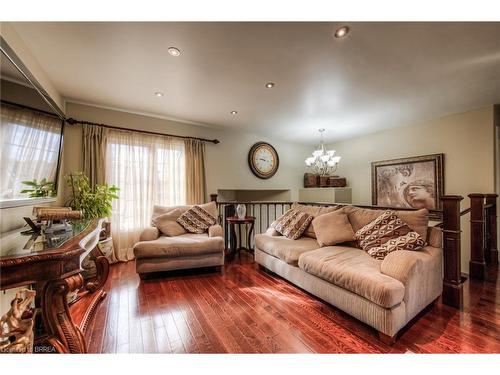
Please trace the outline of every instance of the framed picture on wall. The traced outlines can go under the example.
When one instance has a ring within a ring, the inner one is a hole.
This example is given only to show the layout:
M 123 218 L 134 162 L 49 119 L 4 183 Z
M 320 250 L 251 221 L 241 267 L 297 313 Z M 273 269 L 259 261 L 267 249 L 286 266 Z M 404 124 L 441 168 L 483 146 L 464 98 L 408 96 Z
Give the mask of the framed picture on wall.
M 444 193 L 444 154 L 434 154 L 428 155 L 373 162 L 371 163 L 372 175 L 372 205 L 400 208 L 426 208 L 435 214 L 437 210 L 442 210 L 442 205 L 441 198 Z

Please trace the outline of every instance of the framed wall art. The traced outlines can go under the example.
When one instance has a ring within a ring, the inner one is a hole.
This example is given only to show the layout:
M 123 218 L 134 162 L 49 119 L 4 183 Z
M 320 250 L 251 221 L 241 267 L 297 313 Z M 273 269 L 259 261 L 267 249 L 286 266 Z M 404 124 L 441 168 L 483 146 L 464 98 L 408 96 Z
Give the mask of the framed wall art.
M 372 205 L 400 208 L 414 208 L 416 209 L 427 208 L 431 213 L 442 209 L 442 205 L 441 198 L 444 193 L 444 154 L 434 154 L 430 155 L 404 158 L 382 161 L 372 162 Z

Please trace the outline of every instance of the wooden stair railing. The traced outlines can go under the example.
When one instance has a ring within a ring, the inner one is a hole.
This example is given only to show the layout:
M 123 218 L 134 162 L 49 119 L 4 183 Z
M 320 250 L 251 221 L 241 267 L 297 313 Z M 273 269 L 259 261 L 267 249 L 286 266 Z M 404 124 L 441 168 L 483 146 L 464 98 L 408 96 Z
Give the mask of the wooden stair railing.
M 484 279 L 486 263 L 485 262 L 485 214 L 485 194 L 476 193 L 468 195 L 471 204 L 470 229 L 470 250 L 469 273 L 469 277 L 477 279 Z
M 464 197 L 456 195 L 457 196 L 444 196 L 441 198 L 443 205 L 443 221 L 441 226 L 443 235 L 443 250 L 444 264 L 443 287 L 442 302 L 447 305 L 458 308 L 461 308 L 463 304 L 463 284 L 464 280 L 461 275 L 461 226 L 460 219 L 461 215 L 460 208 L 460 203 Z
M 475 193 L 468 195 L 471 202 L 471 216 L 470 220 L 471 230 L 470 239 L 471 253 L 469 265 L 469 273 L 470 277 L 475 279 L 484 280 L 486 273 L 486 264 L 498 264 L 497 233 L 497 194 L 487 194 Z
M 486 194 L 486 204 L 485 209 L 487 210 L 486 217 L 486 228 L 487 228 L 485 245 L 486 251 L 486 263 L 493 265 L 498 265 L 499 262 L 498 257 L 498 237 L 497 216 L 497 202 L 498 194 Z

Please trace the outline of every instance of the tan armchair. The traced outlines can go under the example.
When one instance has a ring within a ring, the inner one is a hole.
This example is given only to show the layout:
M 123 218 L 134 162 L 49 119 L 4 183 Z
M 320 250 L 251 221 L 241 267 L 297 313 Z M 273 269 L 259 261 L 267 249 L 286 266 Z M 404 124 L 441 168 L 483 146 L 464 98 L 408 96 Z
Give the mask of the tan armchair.
M 206 233 L 199 234 L 189 233 L 173 236 L 164 235 L 159 229 L 154 226 L 144 229 L 140 235 L 139 242 L 134 245 L 134 251 L 136 266 L 136 272 L 140 275 L 141 279 L 148 273 L 173 270 L 220 266 L 224 265 L 224 245 L 223 230 L 221 226 L 217 224 L 210 227 Z M 154 206 L 153 217 L 166 213 L 179 208 L 185 212 L 191 206 L 169 207 Z M 210 206 L 209 209 L 215 209 Z

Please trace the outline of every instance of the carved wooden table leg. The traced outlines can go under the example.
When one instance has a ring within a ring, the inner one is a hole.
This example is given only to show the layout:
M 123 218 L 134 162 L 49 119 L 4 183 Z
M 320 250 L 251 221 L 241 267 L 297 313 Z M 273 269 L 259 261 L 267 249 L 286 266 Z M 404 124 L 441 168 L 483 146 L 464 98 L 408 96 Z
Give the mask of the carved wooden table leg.
M 230 223 L 230 248 L 231 246 L 230 255 L 231 259 L 233 259 L 235 257 L 237 249 L 237 238 L 236 234 L 235 223 Z
M 92 256 L 94 260 L 96 268 L 96 277 L 92 279 L 86 283 L 85 288 L 91 293 L 97 290 L 102 288 L 108 277 L 109 271 L 109 262 L 100 249 L 98 244 L 92 251 Z
M 250 228 L 247 235 L 248 249 L 249 251 L 253 253 L 254 251 L 254 249 L 251 243 L 253 231 L 254 229 L 254 223 L 253 220 L 250 224 Z
M 45 286 L 43 292 L 42 305 L 42 311 L 45 328 L 49 335 L 48 342 L 55 347 L 56 350 L 61 353 L 86 353 L 87 351 L 85 339 L 81 331 L 76 327 L 71 318 L 66 297 L 69 293 L 82 287 L 83 285 L 83 277 L 79 274 L 75 274 L 64 279 L 49 281 Z

